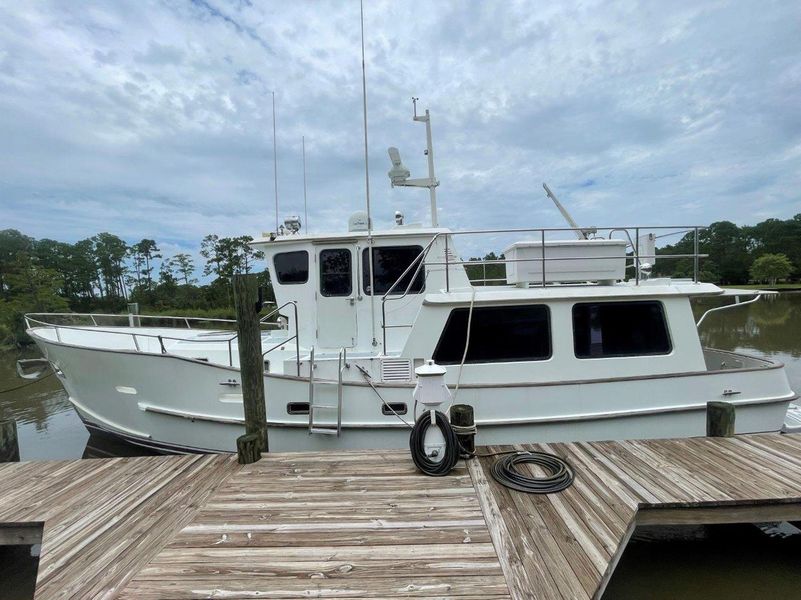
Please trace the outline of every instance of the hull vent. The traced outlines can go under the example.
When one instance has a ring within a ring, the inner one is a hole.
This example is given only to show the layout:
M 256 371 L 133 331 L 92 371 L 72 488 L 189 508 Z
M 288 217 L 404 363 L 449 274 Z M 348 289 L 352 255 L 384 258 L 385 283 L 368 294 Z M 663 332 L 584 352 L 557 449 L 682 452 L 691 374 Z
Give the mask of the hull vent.
M 382 381 L 410 381 L 412 378 L 412 361 L 408 359 L 383 359 L 381 362 L 381 377 Z

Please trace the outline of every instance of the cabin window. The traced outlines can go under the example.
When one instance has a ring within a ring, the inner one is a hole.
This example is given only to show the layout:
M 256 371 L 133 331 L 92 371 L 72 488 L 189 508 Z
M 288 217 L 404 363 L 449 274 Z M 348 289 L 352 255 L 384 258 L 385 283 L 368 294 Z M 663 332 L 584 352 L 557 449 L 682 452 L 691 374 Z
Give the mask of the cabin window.
M 474 307 L 470 327 L 470 336 L 465 363 L 484 363 L 545 360 L 551 358 L 550 314 L 547 305 L 524 305 L 520 306 Z M 458 308 L 451 311 L 432 358 L 439 364 L 461 364 L 467 339 L 467 328 L 470 308 Z
M 655 301 L 580 303 L 572 307 L 574 347 L 576 358 L 593 358 L 667 354 L 671 352 L 671 345 L 662 303 Z
M 308 282 L 309 266 L 309 256 L 307 251 L 298 251 L 279 253 L 274 256 L 274 264 L 278 281 L 281 284 L 302 284 Z
M 422 252 L 422 246 L 390 246 L 386 247 L 373 247 L 373 277 L 375 285 L 371 286 L 369 282 L 369 258 L 368 249 L 363 250 L 363 288 L 366 294 L 385 294 Z M 425 286 L 425 280 L 424 267 L 420 269 L 416 277 L 412 278 L 418 265 L 417 262 L 398 283 L 393 290 L 393 294 L 403 294 L 409 286 L 409 293 L 419 293 L 423 291 Z
M 347 249 L 328 249 L 320 251 L 320 284 L 321 294 L 327 297 L 346 296 L 350 296 L 352 292 L 352 264 L 351 251 Z

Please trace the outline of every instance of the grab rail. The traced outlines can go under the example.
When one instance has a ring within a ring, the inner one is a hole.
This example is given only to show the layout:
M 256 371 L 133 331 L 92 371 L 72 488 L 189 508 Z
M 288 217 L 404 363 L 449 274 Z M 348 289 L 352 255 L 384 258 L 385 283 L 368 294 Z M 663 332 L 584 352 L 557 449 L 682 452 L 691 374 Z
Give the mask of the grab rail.
M 385 355 L 387 352 L 387 338 L 386 329 L 392 327 L 401 327 L 399 326 L 390 326 L 386 325 L 386 302 L 390 300 L 400 300 L 407 296 L 413 284 L 425 262 L 427 256 L 434 243 L 440 235 L 440 233 L 436 233 L 431 240 L 415 259 L 412 261 L 383 296 L 381 305 L 382 313 L 382 327 L 383 349 Z M 410 271 L 415 264 L 417 265 L 407 287 L 400 296 L 393 298 L 390 297 L 395 288 Z
M 260 319 L 260 323 L 271 316 L 276 313 L 280 315 L 279 311 L 286 306 L 291 304 L 293 308 L 294 314 L 293 322 L 295 330 L 295 334 L 293 336 L 283 340 L 266 351 L 262 352 L 262 359 L 268 354 L 277 348 L 295 339 L 296 355 L 296 373 L 299 378 L 300 376 L 300 355 L 299 332 L 297 301 L 288 301 Z
M 613 232 L 623 231 L 628 239 L 628 245 L 634 250 L 628 257 L 633 259 L 636 286 L 640 284 L 640 269 L 636 266 L 641 264 L 642 260 L 647 258 L 672 259 L 688 258 L 693 259 L 693 281 L 697 284 L 701 259 L 709 256 L 699 252 L 699 233 L 706 226 L 690 225 L 672 225 L 668 226 L 630 226 L 598 227 L 594 229 L 598 232 L 609 232 L 610 237 Z M 540 257 L 524 259 L 501 259 L 489 261 L 453 261 L 449 259 L 449 252 L 445 253 L 445 262 L 427 264 L 432 265 L 443 264 L 446 268 L 446 292 L 450 292 L 450 284 L 448 274 L 450 265 L 465 265 L 502 264 L 514 262 L 542 262 L 542 286 L 546 286 L 545 264 L 549 261 L 574 260 L 608 260 L 608 257 L 549 257 L 545 256 L 545 233 L 564 232 L 585 232 L 587 228 L 515 228 L 511 229 L 494 229 L 457 231 L 449 232 L 448 236 L 512 233 L 535 233 L 539 234 L 542 251 Z M 676 233 L 693 232 L 693 252 L 688 254 L 640 254 L 639 249 L 640 231 L 653 231 L 655 230 L 680 230 Z M 636 233 L 633 241 L 629 233 L 630 229 Z
M 128 317 L 128 314 L 68 313 L 26 313 L 24 317 L 26 324 L 26 328 L 32 328 L 32 324 L 55 330 L 56 340 L 62 342 L 61 330 L 73 330 L 85 332 L 100 333 L 130 337 L 136 352 L 148 353 L 142 350 L 138 338 L 148 338 L 158 341 L 159 354 L 169 354 L 164 344 L 164 340 L 182 342 L 191 341 L 195 343 L 227 342 L 229 366 L 233 366 L 233 357 L 232 342 L 238 337 L 238 333 L 234 331 L 231 337 L 208 339 L 178 337 L 127 331 L 119 331 L 96 325 L 96 317 Z M 263 357 L 273 350 L 293 340 L 296 340 L 296 364 L 298 375 L 300 374 L 300 356 L 298 326 L 298 313 L 296 301 L 288 301 L 270 312 L 259 320 L 260 327 L 267 325 L 277 325 L 266 320 L 277 314 L 288 305 L 292 305 L 294 313 L 293 323 L 295 330 L 294 335 L 280 342 L 263 353 Z M 83 326 L 66 325 L 45 321 L 36 317 L 90 317 L 94 325 Z M 139 318 L 151 318 L 155 319 L 164 318 L 176 320 L 192 320 L 210 322 L 236 323 L 236 320 L 189 317 L 163 317 L 156 315 L 135 315 Z M 221 330 L 221 334 L 231 330 Z

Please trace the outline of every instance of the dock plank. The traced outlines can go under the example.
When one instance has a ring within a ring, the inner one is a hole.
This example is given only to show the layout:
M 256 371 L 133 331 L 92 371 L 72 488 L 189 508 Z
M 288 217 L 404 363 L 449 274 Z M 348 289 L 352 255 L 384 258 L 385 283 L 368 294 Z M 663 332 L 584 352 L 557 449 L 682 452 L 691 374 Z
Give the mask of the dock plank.
M 727 521 L 776 515 L 801 520 L 801 435 L 760 434 L 725 438 L 526 444 L 515 448 L 549 452 L 566 458 L 576 470 L 574 485 L 561 493 L 543 496 L 522 494 L 502 487 L 489 474 L 497 452 L 511 447 L 478 448 L 479 458 L 461 462 L 451 475 L 432 479 L 418 474 L 406 451 L 270 453 L 254 464 L 241 467 L 231 455 L 169 456 L 0 464 L 0 523 L 44 523 L 36 599 L 272 598 L 398 598 L 480 600 L 599 599 L 637 523 Z

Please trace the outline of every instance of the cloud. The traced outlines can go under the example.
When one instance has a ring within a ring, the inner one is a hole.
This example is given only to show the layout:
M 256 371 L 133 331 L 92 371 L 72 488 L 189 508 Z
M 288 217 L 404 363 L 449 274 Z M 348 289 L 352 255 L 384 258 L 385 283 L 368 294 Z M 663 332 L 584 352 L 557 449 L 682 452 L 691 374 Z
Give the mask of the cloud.
M 427 221 L 426 190 L 389 189 L 386 146 L 398 145 L 414 176 L 426 173 L 423 125 L 411 122 L 411 95 L 432 111 L 441 223 L 454 228 L 563 226 L 561 217 L 541 192 L 545 180 L 582 224 L 705 222 L 726 219 L 741 223 L 801 213 L 801 47 L 795 3 L 569 2 L 533 7 L 529 2 L 381 2 L 365 5 L 371 185 L 376 223 L 390 225 L 395 208 L 405 211 L 408 221 Z M 176 248 L 195 248 L 206 233 L 257 235 L 274 227 L 271 92 L 276 91 L 280 213 L 303 214 L 301 135 L 306 139 L 310 230 L 342 231 L 350 213 L 364 206 L 359 16 L 356 2 L 266 3 L 221 0 L 67 3 L 44 0 L 0 7 L 0 227 L 16 227 L 33 236 L 76 240 L 107 229 L 133 241 L 148 236 Z M 471 253 L 499 249 L 473 245 Z

